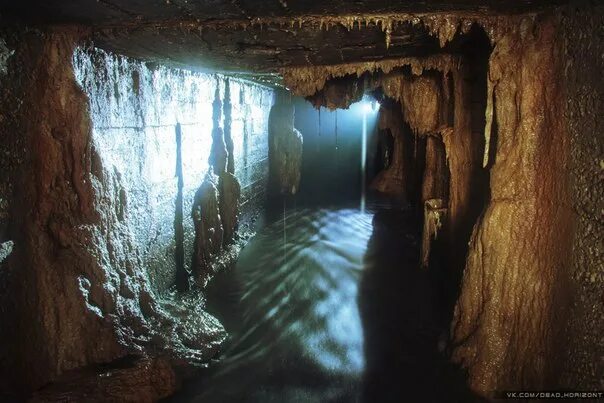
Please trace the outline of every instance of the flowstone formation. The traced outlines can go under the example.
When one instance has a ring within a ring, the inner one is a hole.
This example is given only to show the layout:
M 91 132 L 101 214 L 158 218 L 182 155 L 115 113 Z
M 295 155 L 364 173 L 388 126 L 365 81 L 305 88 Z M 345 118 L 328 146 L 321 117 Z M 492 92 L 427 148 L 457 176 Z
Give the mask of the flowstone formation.
M 294 128 L 294 104 L 286 100 L 278 100 L 271 109 L 269 120 L 269 142 L 270 186 L 273 192 L 279 194 L 294 195 L 299 188 L 301 169 L 303 136 L 298 130 Z
M 488 84 L 494 97 L 493 119 L 497 122 L 497 145 L 490 183 L 491 200 L 472 236 L 461 294 L 456 309 L 453 332 L 457 347 L 453 357 L 469 368 L 471 385 L 477 390 L 488 391 L 515 388 L 545 388 L 557 384 L 560 368 L 563 336 L 561 323 L 566 320 L 565 292 L 568 288 L 567 263 L 570 240 L 570 211 L 564 202 L 569 198 L 565 180 L 561 180 L 560 173 L 564 172 L 568 157 L 568 135 L 560 109 L 564 109 L 563 92 L 558 78 L 561 72 L 555 24 L 551 19 L 536 21 L 526 18 L 497 40 L 490 60 Z

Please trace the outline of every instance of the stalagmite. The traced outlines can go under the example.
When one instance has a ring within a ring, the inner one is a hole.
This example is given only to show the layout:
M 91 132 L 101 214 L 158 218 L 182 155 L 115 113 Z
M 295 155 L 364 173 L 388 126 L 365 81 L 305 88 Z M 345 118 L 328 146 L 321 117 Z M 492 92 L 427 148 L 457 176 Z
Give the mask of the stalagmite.
M 222 225 L 224 232 L 224 236 L 223 240 L 225 244 L 231 241 L 236 231 L 238 223 L 239 205 L 239 201 L 241 194 L 241 187 L 237 178 L 231 172 L 223 172 L 220 176 L 219 180 L 220 198 L 220 214 L 222 221 Z
M 192 270 L 197 281 L 202 287 L 206 284 L 211 274 L 211 266 L 212 258 L 218 254 L 222 247 L 224 238 L 224 232 L 219 204 L 219 178 L 210 170 L 195 195 L 192 210 L 192 216 L 195 226 L 195 238 L 193 255 Z

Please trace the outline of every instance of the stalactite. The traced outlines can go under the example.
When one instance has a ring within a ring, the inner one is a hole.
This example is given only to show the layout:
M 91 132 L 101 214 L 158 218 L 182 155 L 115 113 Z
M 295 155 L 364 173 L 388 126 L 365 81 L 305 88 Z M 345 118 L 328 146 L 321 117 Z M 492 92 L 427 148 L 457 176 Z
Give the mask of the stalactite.
M 241 188 L 238 180 L 232 173 L 225 171 L 220 175 L 219 182 L 220 196 L 219 194 L 220 204 L 220 213 L 221 221 L 224 233 L 223 240 L 224 245 L 231 241 L 237 229 L 238 224 L 239 206 L 239 201 L 241 193 Z
M 424 57 L 414 57 L 357 63 L 350 63 L 337 65 L 319 66 L 290 67 L 281 69 L 280 73 L 283 77 L 285 85 L 289 88 L 294 95 L 306 97 L 313 96 L 324 88 L 327 81 L 333 78 L 344 77 L 350 75 L 362 76 L 367 72 L 372 73 L 379 72 L 387 74 L 398 68 L 406 66 L 410 66 L 414 75 L 421 75 L 424 70 L 436 70 L 446 74 L 451 71 L 457 69 L 460 61 L 459 57 L 452 55 L 443 54 Z
M 449 190 L 449 173 L 447 164 L 444 144 L 439 134 L 433 134 L 426 137 L 426 155 L 422 186 L 422 202 L 431 199 L 440 199 L 447 203 Z
M 491 142 L 491 136 L 493 128 L 494 90 L 495 84 L 488 80 L 487 81 L 487 103 L 485 115 L 486 117 L 486 121 L 484 133 L 485 145 L 484 149 L 483 162 L 483 167 L 487 167 L 489 163 L 489 157 Z
M 436 78 L 423 75 L 419 77 L 405 78 L 401 78 L 397 87 L 400 92 L 399 94 L 391 94 L 389 90 L 384 93 L 400 101 L 403 109 L 403 114 L 406 121 L 410 126 L 416 135 L 424 135 L 436 132 L 440 122 L 440 116 L 441 96 L 439 83 Z M 392 88 L 387 86 L 385 88 Z

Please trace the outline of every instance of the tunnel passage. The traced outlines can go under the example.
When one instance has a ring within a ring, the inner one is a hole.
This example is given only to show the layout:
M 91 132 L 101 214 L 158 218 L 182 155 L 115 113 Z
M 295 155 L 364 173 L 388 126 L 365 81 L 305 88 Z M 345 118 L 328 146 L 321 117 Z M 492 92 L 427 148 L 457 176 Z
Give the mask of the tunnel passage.
M 450 195 L 480 195 L 483 209 L 489 189 L 454 188 L 463 185 L 480 187 L 478 176 L 465 176 L 467 172 L 451 172 L 450 160 L 474 163 L 475 170 L 482 169 L 484 117 L 487 99 L 471 86 L 486 88 L 485 75 L 468 83 L 459 69 L 450 75 L 431 68 L 418 77 L 407 67 L 387 73 L 364 74 L 359 78 L 349 75 L 327 83 L 323 90 L 305 99 L 280 94 L 270 114 L 275 126 L 284 128 L 268 154 L 276 168 L 272 198 L 272 217 L 244 251 L 232 273 L 219 274 L 209 289 L 209 308 L 226 326 L 232 337 L 221 363 L 185 388 L 173 401 L 303 401 L 373 401 L 405 396 L 427 400 L 423 393 L 428 387 L 436 385 L 438 390 L 428 401 L 477 399 L 465 384 L 464 372 L 450 362 L 449 328 L 459 285 L 454 261 L 466 260 L 467 247 L 455 251 L 456 242 L 468 243 L 470 235 L 451 232 L 450 206 L 473 226 L 478 218 L 462 216 L 467 206 L 453 203 Z M 487 43 L 481 64 L 486 65 L 490 49 Z M 233 378 L 242 379 L 246 373 L 246 382 L 229 386 Z M 367 192 L 366 211 L 361 201 L 364 187 Z M 227 290 L 229 302 L 219 296 Z M 451 137 L 467 136 L 457 143 Z M 476 42 L 466 46 L 477 50 Z M 478 132 L 470 131 L 474 122 Z M 473 42 L 473 33 L 465 40 Z
M 458 294 L 472 230 L 489 199 L 489 166 L 482 164 L 486 154 L 493 154 L 494 150 L 485 147 L 485 118 L 487 107 L 487 72 L 489 56 L 492 48 L 484 30 L 474 24 L 467 34 L 460 34 L 452 41 L 451 48 L 455 50 L 451 58 L 443 57 L 418 73 L 408 66 L 403 65 L 388 72 L 365 72 L 359 75 L 347 74 L 327 80 L 322 88 L 305 98 L 313 105 L 336 110 L 347 107 L 369 95 L 379 103 L 377 129 L 367 158 L 371 176 L 364 179 L 371 190 L 412 206 L 421 217 L 424 235 L 423 247 L 424 265 L 428 267 L 431 245 L 435 243 L 435 261 L 447 262 L 442 274 L 449 308 L 452 312 Z M 491 126 L 489 141 L 495 141 L 497 126 Z M 323 178 L 323 183 L 333 183 Z
M 112 399 L 153 401 L 173 395 L 174 400 L 259 401 L 373 401 L 406 395 L 425 402 L 424 390 L 438 390 L 426 400 L 494 398 L 502 390 L 562 388 L 602 389 L 601 332 L 603 328 L 601 258 L 599 107 L 601 91 L 599 50 L 602 8 L 590 1 L 448 2 L 345 2 L 169 1 L 143 7 L 130 0 L 109 0 L 94 4 L 25 0 L 0 7 L 0 321 L 10 325 L 0 327 L 0 400 Z

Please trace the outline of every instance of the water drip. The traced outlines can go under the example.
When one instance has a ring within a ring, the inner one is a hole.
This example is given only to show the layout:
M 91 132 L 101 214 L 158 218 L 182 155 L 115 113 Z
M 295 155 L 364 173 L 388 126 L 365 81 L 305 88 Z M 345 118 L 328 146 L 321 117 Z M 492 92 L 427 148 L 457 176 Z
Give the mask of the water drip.
M 287 244 L 286 225 L 286 199 L 287 198 L 283 197 L 283 268 L 287 267 Z
M 318 136 L 321 137 L 321 107 L 319 107 L 318 114 Z
M 336 155 L 337 157 L 338 145 L 338 114 L 336 109 L 335 114 L 335 145 Z

